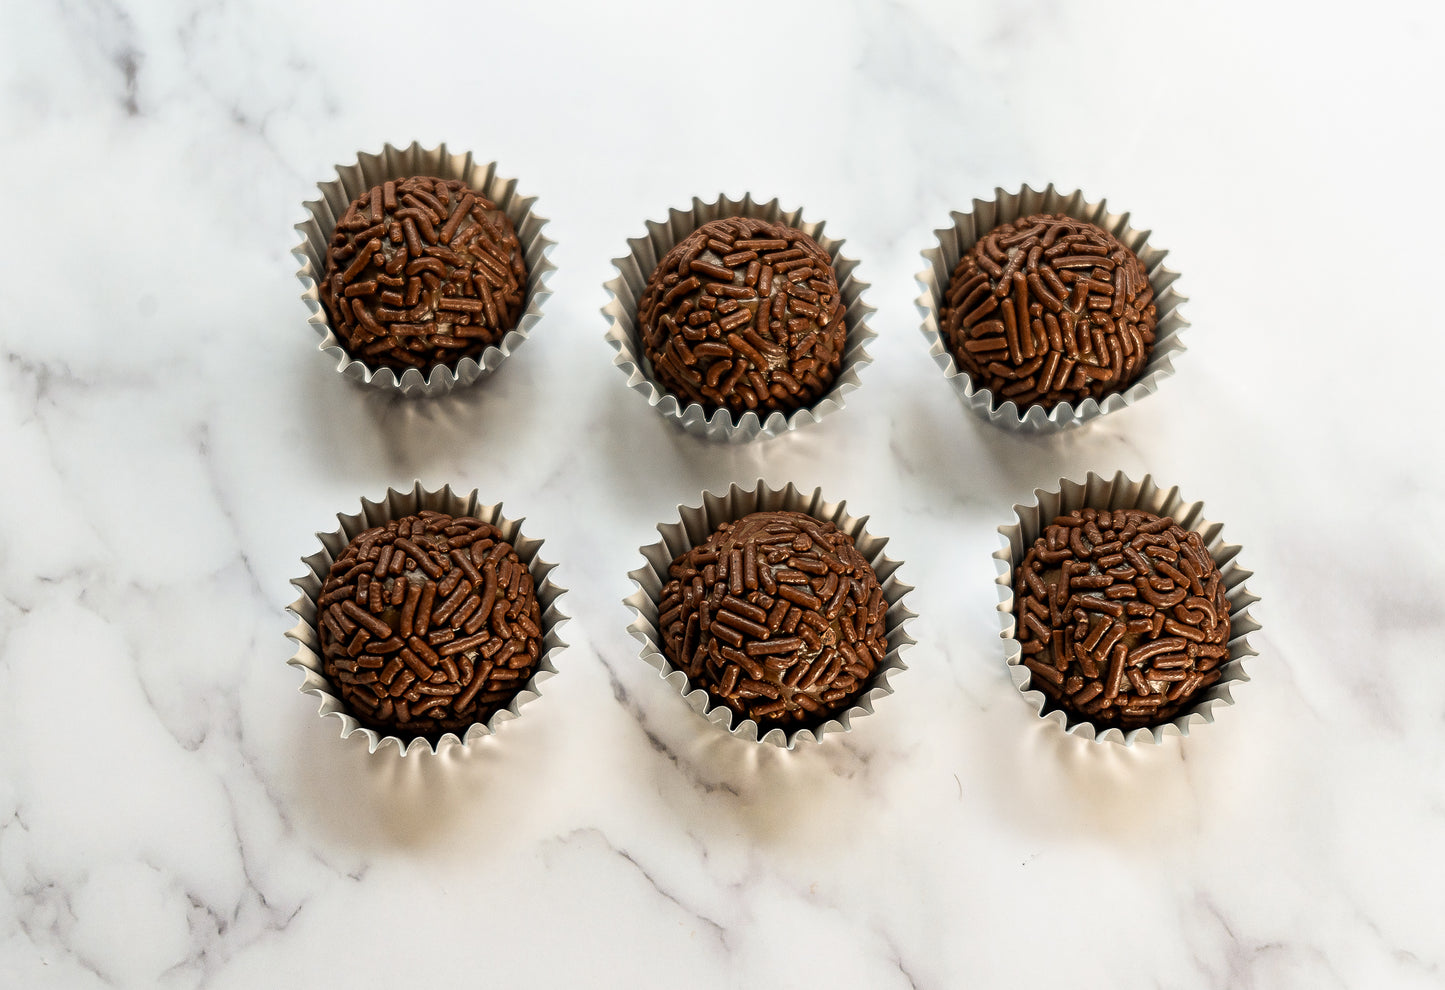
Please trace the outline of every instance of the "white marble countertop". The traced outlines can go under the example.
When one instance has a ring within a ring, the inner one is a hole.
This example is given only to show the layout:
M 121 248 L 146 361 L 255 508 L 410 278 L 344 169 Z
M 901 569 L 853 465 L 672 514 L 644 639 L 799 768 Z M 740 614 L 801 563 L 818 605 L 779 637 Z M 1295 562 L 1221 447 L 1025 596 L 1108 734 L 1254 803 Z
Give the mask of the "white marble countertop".
M 1418 302 L 1445 265 L 1437 181 L 1445 25 L 1438 4 L 1378 2 L 1340 16 L 1262 4 L 1121 6 L 924 4 L 534 5 L 348 5 L 350 14 L 264 0 L 190 7 L 103 0 L 14 6 L 0 41 L 0 130 L 9 235 L 0 240 L 0 723 L 0 987 L 772 986 L 1445 987 L 1445 560 L 1432 542 L 1445 502 L 1436 420 L 1445 343 L 1438 312 Z M 444 758 L 376 755 L 317 715 L 287 660 L 289 582 L 337 512 L 416 479 L 480 489 L 545 540 L 573 620 L 545 695 L 494 737 Z M 621 600 L 655 526 L 706 489 L 758 478 L 822 487 L 891 538 L 919 616 L 898 691 L 847 735 L 788 753 L 731 739 L 698 717 L 639 659 Z M 1006 676 L 994 611 L 995 529 L 1033 488 L 1092 470 L 1152 473 L 1204 501 L 1256 573 L 1259 656 L 1234 705 L 1187 739 L 1127 749 L 1071 739 L 1035 717 Z M 1159 394 L 1082 432 L 1044 441 L 1009 436 L 966 414 L 928 358 L 913 303 L 921 251 L 952 208 L 1021 182 L 1071 184 L 1134 214 L 1183 274 L 1190 350 Z M 603 339 L 602 286 L 627 237 L 690 196 L 749 191 L 802 206 L 861 260 L 880 339 L 847 410 L 802 433 L 737 449 L 676 432 L 626 388 Z M 345 383 L 315 348 L 290 253 L 303 198 L 357 152 L 416 138 L 496 158 L 552 219 L 554 294 L 533 337 L 487 382 L 443 402 L 398 402 Z

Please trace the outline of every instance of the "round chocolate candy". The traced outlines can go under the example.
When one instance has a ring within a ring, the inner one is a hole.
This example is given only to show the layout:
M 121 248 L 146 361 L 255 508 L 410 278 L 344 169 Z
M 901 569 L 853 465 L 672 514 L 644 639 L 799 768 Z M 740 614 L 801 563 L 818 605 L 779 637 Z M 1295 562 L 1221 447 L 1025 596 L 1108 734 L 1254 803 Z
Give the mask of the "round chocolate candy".
M 476 357 L 515 327 L 523 308 L 528 270 L 513 224 L 497 205 L 459 181 L 419 175 L 377 185 L 353 201 L 337 224 L 328 247 L 320 295 L 332 327 L 350 355 L 368 365 L 427 371 L 436 364 L 453 366 L 466 356 Z
M 722 407 L 738 415 L 754 409 L 761 415 L 807 407 L 827 393 L 838 375 L 846 345 L 845 309 L 830 257 L 811 236 L 791 226 L 740 216 L 707 222 L 668 251 L 651 275 L 637 309 L 643 351 L 651 363 L 654 380 L 684 404 L 699 403 L 710 413 Z
M 351 541 L 330 568 L 318 600 L 318 621 L 325 673 L 349 711 L 362 724 L 381 731 L 434 737 L 484 722 L 528 681 L 538 663 L 542 642 L 541 617 L 531 574 L 497 528 L 478 519 L 425 511 L 362 532 Z
M 1032 672 L 1031 685 L 1071 715 L 1100 727 L 1139 728 L 1166 723 L 1190 708 L 1196 695 L 1219 680 L 1229 658 L 1230 606 L 1218 568 L 1197 533 L 1184 530 L 1171 519 L 1144 511 L 1083 509 L 1055 519 L 1029 549 L 1014 574 L 1017 637 L 1022 645 L 1022 663 Z
M 846 708 L 864 691 L 887 650 L 884 621 L 888 606 L 875 573 L 849 537 L 832 524 L 795 511 L 757 512 L 721 526 L 702 543 L 674 559 L 658 605 L 664 652 L 673 665 L 686 673 L 692 686 L 705 688 L 714 701 L 766 728 L 814 726 Z
M 968 373 L 976 388 L 991 390 L 1000 403 L 1012 399 L 1020 408 L 1034 404 L 1050 409 L 1064 400 L 1076 405 L 1088 397 L 1098 399 L 1127 387 L 1144 369 L 1155 342 L 1156 308 L 1147 272 L 1137 256 L 1109 232 L 1093 224 L 1062 215 L 1037 214 L 992 229 L 962 256 L 951 277 L 939 317 L 946 341 L 960 369 Z

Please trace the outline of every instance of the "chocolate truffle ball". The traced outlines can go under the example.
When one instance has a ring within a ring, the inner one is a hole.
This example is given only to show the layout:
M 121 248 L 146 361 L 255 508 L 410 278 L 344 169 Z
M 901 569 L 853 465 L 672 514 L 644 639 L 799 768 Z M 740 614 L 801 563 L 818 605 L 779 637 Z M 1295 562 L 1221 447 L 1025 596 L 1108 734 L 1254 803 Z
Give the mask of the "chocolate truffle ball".
M 426 511 L 367 530 L 354 538 L 332 564 L 318 600 L 318 620 L 325 672 L 351 715 L 377 731 L 434 737 L 484 722 L 528 681 L 538 664 L 542 643 L 541 616 L 530 572 L 496 527 L 477 519 Z
M 1199 535 L 1146 511 L 1083 509 L 1055 519 L 1027 552 L 1014 574 L 1017 628 L 1025 665 L 1032 673 L 1032 684 L 1068 713 L 1097 726 L 1130 729 L 1163 724 L 1189 709 L 1199 693 L 1219 680 L 1229 657 L 1230 607 L 1221 575 Z
M 516 326 L 525 302 L 527 268 L 513 224 L 496 204 L 458 181 L 419 176 L 382 183 L 361 194 L 340 218 L 329 244 L 320 295 L 331 325 L 348 353 L 368 366 L 428 370 L 437 364 L 453 366 L 466 356 L 476 357 Z
M 1089 396 L 1098 399 L 1127 387 L 1145 367 L 1155 342 L 1156 308 L 1147 272 L 1138 257 L 1112 234 L 1093 224 L 1061 215 L 1031 215 L 988 231 L 960 260 L 950 279 L 939 321 L 955 361 L 977 387 L 990 389 L 1000 402 L 1012 400 L 1021 408 L 1035 403 L 1049 410 L 1064 400 L 1076 405 Z
M 797 512 L 772 511 L 754 513 L 721 526 L 702 543 L 673 560 L 659 606 L 664 652 L 673 665 L 686 673 L 692 686 L 705 688 L 715 701 L 765 728 L 815 726 L 846 708 L 863 692 L 886 653 L 885 617 L 889 607 L 873 570 L 849 537 L 831 524 Z
M 812 237 L 794 227 L 739 216 L 707 222 L 671 249 L 652 273 L 639 305 L 638 318 L 643 349 L 651 364 L 655 381 L 686 405 L 699 402 L 710 414 L 721 407 L 739 415 L 753 409 L 761 415 L 809 406 L 829 391 L 839 371 L 846 348 L 845 308 L 830 257 Z

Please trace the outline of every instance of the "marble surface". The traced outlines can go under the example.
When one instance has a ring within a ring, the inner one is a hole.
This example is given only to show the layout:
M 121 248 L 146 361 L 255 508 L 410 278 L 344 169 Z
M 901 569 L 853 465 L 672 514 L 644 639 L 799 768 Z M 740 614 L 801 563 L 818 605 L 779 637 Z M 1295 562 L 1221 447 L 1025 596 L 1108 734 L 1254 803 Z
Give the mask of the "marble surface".
M 1437 311 L 1418 302 L 1444 264 L 1437 179 L 1445 28 L 1438 4 L 1389 1 L 1307 16 L 1286 4 L 785 4 L 347 5 L 348 12 L 274 0 L 176 5 L 82 0 L 8 5 L 0 41 L 0 133 L 10 234 L 0 241 L 0 725 L 0 987 L 513 986 L 1445 987 L 1445 599 L 1436 531 L 1445 477 L 1433 431 L 1445 341 Z M 493 738 L 442 758 L 375 756 L 317 715 L 287 660 L 289 582 L 339 510 L 416 479 L 479 488 L 544 539 L 573 618 L 546 694 Z M 1071 739 L 1034 717 L 1005 674 L 993 608 L 995 529 L 1035 486 L 1115 468 L 1176 482 L 1243 546 L 1265 631 L 1239 702 L 1188 739 L 1129 750 Z M 730 739 L 696 716 L 638 657 L 621 600 L 655 526 L 703 491 L 757 478 L 822 487 L 891 538 L 920 616 L 898 689 L 848 735 L 787 753 Z M 967 416 L 927 358 L 914 305 L 920 251 L 952 207 L 1022 181 L 1070 183 L 1133 213 L 1183 274 L 1190 351 L 1158 395 L 1070 436 L 1029 441 Z M 860 259 L 881 339 L 847 410 L 802 433 L 741 448 L 709 445 L 668 427 L 612 368 L 599 310 L 612 256 L 671 204 L 745 190 L 801 205 Z M 357 151 L 415 139 L 474 149 L 539 196 L 559 267 L 540 327 L 494 378 L 446 401 L 407 403 L 347 385 L 315 349 L 290 252 L 303 198 Z

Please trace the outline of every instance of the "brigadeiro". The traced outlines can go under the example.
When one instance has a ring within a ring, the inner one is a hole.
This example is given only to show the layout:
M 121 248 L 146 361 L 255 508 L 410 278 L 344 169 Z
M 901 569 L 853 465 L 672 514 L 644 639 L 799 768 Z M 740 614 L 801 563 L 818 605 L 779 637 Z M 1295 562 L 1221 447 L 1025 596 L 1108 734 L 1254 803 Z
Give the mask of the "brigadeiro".
M 1174 360 L 1186 350 L 1180 337 L 1188 325 L 1180 310 L 1186 299 L 1175 288 L 1179 275 L 1163 265 L 1169 252 L 1150 243 L 1150 231 L 1131 228 L 1128 213 L 1110 213 L 1106 201 L 1089 202 L 1080 191 L 1064 192 L 1050 185 L 1043 189 L 996 190 L 993 199 L 974 199 L 969 210 L 951 212 L 949 224 L 935 231 L 938 243 L 922 252 L 928 266 L 917 277 L 925 293 L 917 300 L 932 357 L 967 408 L 998 427 L 1033 435 L 1071 428 L 1124 408 L 1153 393 L 1174 373 Z
M 412 367 L 424 372 L 437 365 L 453 366 L 464 357 L 477 357 L 517 325 L 527 293 L 527 264 L 513 223 L 496 203 L 457 180 L 423 175 L 381 182 L 356 197 L 338 221 L 327 248 L 320 297 L 333 328 L 348 354 L 367 364 L 402 371 Z
M 543 649 L 542 614 L 529 570 L 495 526 L 476 518 L 426 511 L 368 529 L 354 537 L 330 567 L 317 601 L 323 670 L 354 718 L 369 728 L 432 738 L 485 721 L 516 694 L 536 669 Z
M 387 143 L 379 153 L 359 153 L 354 163 L 338 165 L 334 179 L 318 182 L 319 198 L 305 202 L 306 218 L 295 226 L 302 240 L 294 249 L 311 327 L 320 339 L 319 348 L 345 377 L 367 386 L 414 398 L 439 397 L 496 371 L 539 322 L 553 265 L 546 256 L 553 244 L 543 233 L 548 221 L 535 211 L 536 198 L 520 193 L 517 180 L 499 176 L 496 163 L 479 161 L 469 152 L 451 152 L 445 144 L 429 149 L 415 142 L 401 148 Z
M 1198 533 L 1184 530 L 1173 519 L 1137 509 L 1098 510 L 1088 507 L 1054 518 L 1027 551 L 1014 576 L 1016 628 L 1024 665 L 1033 673 L 1032 685 L 1064 710 L 1101 728 L 1135 729 L 1163 724 L 1190 708 L 1201 692 L 1220 680 L 1230 656 L 1230 605 L 1222 575 Z
M 1157 312 L 1147 272 L 1138 257 L 1111 233 L 1094 224 L 1061 214 L 1032 214 L 989 230 L 962 257 L 951 275 L 939 321 L 958 366 L 972 376 L 974 384 L 1022 406 L 1037 404 L 1049 410 L 1062 401 L 1077 403 L 1121 390 L 1134 381 L 1147 363 L 1154 344 Z
M 890 607 L 874 571 L 847 534 L 804 513 L 764 510 L 721 525 L 705 541 L 674 559 L 658 607 L 665 655 L 695 686 L 704 688 L 713 700 L 763 728 L 815 726 L 853 703 L 869 683 L 888 650 L 884 618 Z
M 637 310 L 641 341 L 657 383 L 687 404 L 696 402 L 709 412 L 727 408 L 732 414 L 786 412 L 811 405 L 834 386 L 847 348 L 846 308 L 829 254 L 808 233 L 787 224 L 738 215 L 706 222 L 666 252 L 650 276 Z

